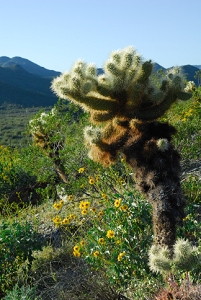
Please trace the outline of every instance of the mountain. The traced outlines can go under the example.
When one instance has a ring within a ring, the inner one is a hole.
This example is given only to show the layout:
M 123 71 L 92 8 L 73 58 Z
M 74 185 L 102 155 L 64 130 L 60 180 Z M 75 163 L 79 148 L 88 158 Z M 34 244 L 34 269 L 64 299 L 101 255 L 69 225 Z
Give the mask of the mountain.
M 6 68 L 17 64 L 18 65 L 22 67 L 23 69 L 32 74 L 37 75 L 41 77 L 49 78 L 52 79 L 60 75 L 60 72 L 55 71 L 53 70 L 49 70 L 34 63 L 27 59 L 19 57 L 15 56 L 17 57 L 10 58 L 5 56 L 1 56 L 3 57 L 0 57 L 0 66 L 4 68 Z
M 180 67 L 183 73 L 188 81 L 194 81 L 197 86 L 198 84 L 198 79 L 196 78 L 195 77 L 196 72 L 199 71 L 199 68 L 196 67 L 191 65 L 185 65 Z
M 52 106 L 57 102 L 57 98 L 50 89 L 52 79 L 60 75 L 61 73 L 53 70 L 49 70 L 34 63 L 27 59 L 18 56 L 11 58 L 4 56 L 0 56 L 0 105 L 4 103 L 12 104 L 16 104 L 20 105 L 24 107 L 41 106 Z M 195 74 L 201 67 L 201 65 L 191 66 L 193 65 L 185 65 L 180 67 L 181 68 L 188 81 L 194 81 L 197 86 L 198 82 L 197 79 L 194 78 Z M 165 72 L 169 70 L 158 64 L 154 62 L 153 71 L 154 72 L 161 70 Z M 98 74 L 103 74 L 103 69 L 101 68 L 97 68 Z
M 201 65 L 195 65 L 193 66 L 199 69 L 201 69 Z
M 55 104 L 57 100 L 57 98 L 50 89 L 51 82 L 51 78 L 44 78 L 37 75 L 32 74 L 28 72 L 20 66 L 16 64 L 14 64 L 7 67 L 0 67 L 0 104 L 6 103 L 11 104 L 16 104 L 21 105 L 25 107 L 40 106 L 51 106 Z
M 156 63 L 154 63 L 153 66 L 153 72 L 156 72 L 160 70 L 164 70 L 162 71 L 166 70 L 164 67 Z

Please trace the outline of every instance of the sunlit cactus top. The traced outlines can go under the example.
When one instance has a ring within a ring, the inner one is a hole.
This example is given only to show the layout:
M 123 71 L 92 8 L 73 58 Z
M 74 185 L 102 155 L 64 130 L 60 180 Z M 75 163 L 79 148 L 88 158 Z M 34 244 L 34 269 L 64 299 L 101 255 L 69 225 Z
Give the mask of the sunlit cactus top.
M 160 87 L 157 86 L 151 78 L 153 63 L 150 61 L 143 61 L 141 56 L 131 46 L 126 48 L 112 52 L 108 60 L 106 61 L 103 69 L 104 73 L 100 75 L 97 74 L 97 67 L 93 64 L 88 64 L 80 60 L 76 61 L 71 70 L 54 79 L 52 83 L 52 90 L 61 98 L 70 100 L 81 106 L 85 111 L 90 111 L 92 123 L 105 122 L 111 120 L 115 117 L 130 119 L 153 120 L 161 117 L 164 113 L 177 99 L 186 100 L 192 96 L 188 93 L 184 92 L 184 81 L 179 69 L 173 69 L 163 78 L 161 78 Z

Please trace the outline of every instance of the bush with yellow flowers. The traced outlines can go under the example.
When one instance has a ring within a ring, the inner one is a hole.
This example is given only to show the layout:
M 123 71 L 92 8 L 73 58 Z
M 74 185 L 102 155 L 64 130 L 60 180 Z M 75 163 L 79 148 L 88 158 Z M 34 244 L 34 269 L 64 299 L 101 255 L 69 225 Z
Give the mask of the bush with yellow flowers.
M 80 249 L 81 256 L 85 257 L 96 270 L 103 269 L 105 272 L 110 282 L 120 287 L 125 286 L 130 282 L 133 277 L 142 278 L 146 277 L 149 272 L 147 252 L 152 241 L 151 230 L 151 217 L 149 205 L 141 198 L 137 192 L 129 191 L 126 187 L 122 193 L 113 193 L 108 194 L 108 197 L 102 200 L 103 208 L 103 213 L 102 215 L 95 213 L 93 225 L 88 231 L 84 238 L 85 239 L 85 243 Z
M 53 221 L 57 227 L 64 228 L 69 233 L 75 225 L 80 228 L 77 232 L 77 237 L 75 234 L 71 235 L 71 243 L 74 239 L 74 245 L 72 248 L 72 256 L 85 258 L 94 270 L 103 270 L 109 281 L 119 287 L 126 286 L 134 276 L 139 279 L 145 278 L 150 272 L 148 265 L 148 251 L 152 238 L 151 219 L 150 206 L 140 195 L 137 191 L 133 191 L 131 184 L 129 175 L 127 169 L 127 174 L 123 179 L 120 170 L 125 168 L 124 164 L 120 163 L 115 167 L 106 170 L 98 169 L 89 176 L 87 166 L 81 173 L 78 167 L 78 172 L 83 177 L 82 196 L 68 195 L 65 202 L 58 201 L 53 204 L 55 211 L 55 215 Z M 72 220 L 66 212 L 74 212 L 75 216 Z

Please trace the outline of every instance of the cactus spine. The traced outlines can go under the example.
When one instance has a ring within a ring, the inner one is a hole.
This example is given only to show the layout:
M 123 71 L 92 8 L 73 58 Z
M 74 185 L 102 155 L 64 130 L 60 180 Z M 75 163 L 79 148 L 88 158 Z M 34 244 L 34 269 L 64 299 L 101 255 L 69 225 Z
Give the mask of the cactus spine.
M 177 240 L 174 246 L 173 252 L 173 256 L 171 258 L 170 256 L 170 252 L 168 248 L 166 247 L 162 247 L 154 245 L 151 248 L 149 252 L 149 263 L 151 270 L 157 273 L 166 274 L 172 272 L 170 273 L 175 273 L 175 271 L 178 271 L 187 272 L 191 270 L 199 264 L 200 266 L 201 258 L 201 254 L 199 250 L 199 247 L 195 247 L 190 244 L 190 242 L 182 239 L 178 239 L 180 240 Z
M 91 127 L 85 130 L 84 135 L 90 158 L 107 166 L 117 161 L 119 151 L 123 153 L 129 166 L 133 168 L 136 185 L 146 196 L 153 209 L 153 225 L 155 244 L 166 247 L 173 253 L 173 249 L 176 238 L 176 226 L 182 219 L 184 215 L 183 209 L 185 204 L 181 193 L 180 182 L 180 156 L 171 143 L 172 135 L 176 133 L 175 129 L 167 123 L 160 123 L 157 119 L 163 115 L 177 99 L 186 100 L 190 98 L 191 94 L 184 91 L 184 81 L 179 69 L 173 69 L 162 79 L 158 88 L 151 77 L 153 65 L 151 61 L 143 61 L 140 55 L 131 47 L 112 52 L 104 67 L 104 74 L 97 76 L 95 65 L 88 65 L 82 61 L 77 61 L 73 66 L 70 72 L 63 74 L 52 81 L 52 90 L 60 97 L 74 102 L 90 113 L 90 122 L 98 127 Z

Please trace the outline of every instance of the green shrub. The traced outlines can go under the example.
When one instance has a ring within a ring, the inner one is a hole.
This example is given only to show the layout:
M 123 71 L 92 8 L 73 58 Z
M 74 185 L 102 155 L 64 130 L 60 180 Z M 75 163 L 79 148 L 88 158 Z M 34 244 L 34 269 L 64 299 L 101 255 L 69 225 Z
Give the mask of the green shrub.
M 34 258 L 32 254 L 34 250 L 39 250 L 42 248 L 42 244 L 38 238 L 38 234 L 30 223 L 26 222 L 23 224 L 16 222 L 12 223 L 3 221 L 0 227 L 0 242 L 1 240 L 0 249 L 0 285 L 1 287 L 0 292 L 5 292 L 9 289 L 13 287 L 17 279 L 16 277 L 18 268 L 25 262 L 27 263 L 27 267 L 30 268 Z
M 25 286 L 20 287 L 17 283 L 12 290 L 7 293 L 7 295 L 2 299 L 7 300 L 36 300 L 40 298 L 36 297 L 36 287 L 32 287 L 28 286 L 24 287 Z

